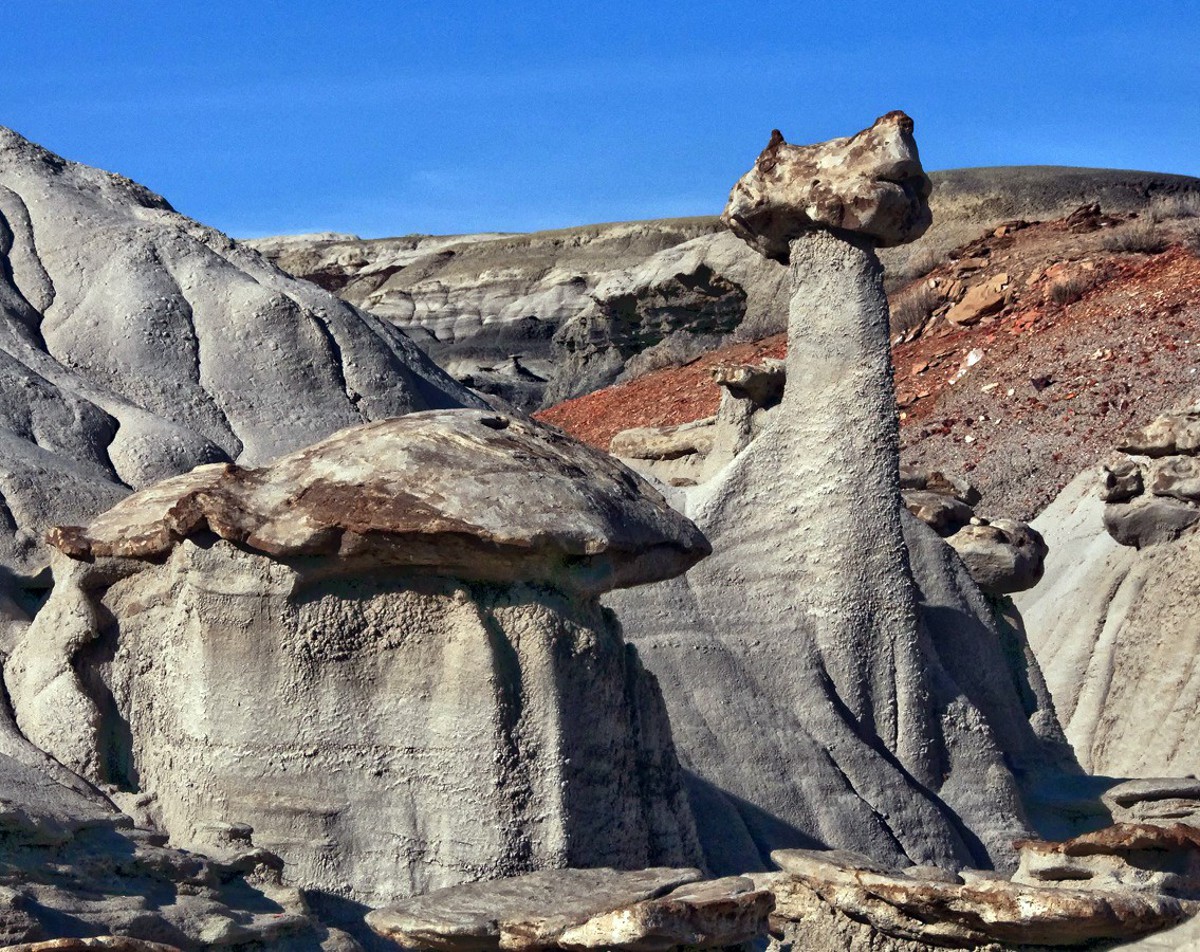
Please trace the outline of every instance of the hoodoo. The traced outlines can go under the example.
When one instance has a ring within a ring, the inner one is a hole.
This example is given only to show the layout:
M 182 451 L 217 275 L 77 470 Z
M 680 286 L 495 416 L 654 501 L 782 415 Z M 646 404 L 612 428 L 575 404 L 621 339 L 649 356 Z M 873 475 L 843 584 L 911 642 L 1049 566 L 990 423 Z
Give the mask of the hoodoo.
M 786 389 L 764 432 L 727 466 L 688 496 L 685 508 L 713 544 L 714 554 L 678 580 L 610 598 L 663 687 L 709 860 L 719 872 L 760 867 L 771 847 L 820 844 L 858 850 L 882 861 L 1012 865 L 1012 841 L 1031 830 L 1030 806 L 1023 789 L 1050 772 L 1075 769 L 1019 628 L 998 617 L 947 544 L 903 509 L 900 494 L 897 423 L 888 340 L 888 309 L 875 247 L 913 240 L 929 225 L 928 190 L 907 115 L 892 112 L 856 136 L 804 148 L 787 145 L 778 134 L 733 191 L 723 220 L 761 253 L 789 262 L 791 289 Z
M 611 458 L 544 426 L 485 411 L 453 410 L 422 413 L 352 428 L 258 470 L 225 464 L 205 467 L 132 495 L 87 526 L 55 530 L 54 590 L 4 666 L 5 680 L 22 732 L 61 763 L 132 800 L 175 842 L 208 849 L 230 824 L 252 827 L 256 844 L 282 855 L 290 883 L 376 906 L 427 889 L 534 869 L 568 866 L 690 866 L 701 858 L 660 692 L 597 595 L 612 588 L 655 581 L 684 570 L 709 551 L 704 537 L 644 482 Z

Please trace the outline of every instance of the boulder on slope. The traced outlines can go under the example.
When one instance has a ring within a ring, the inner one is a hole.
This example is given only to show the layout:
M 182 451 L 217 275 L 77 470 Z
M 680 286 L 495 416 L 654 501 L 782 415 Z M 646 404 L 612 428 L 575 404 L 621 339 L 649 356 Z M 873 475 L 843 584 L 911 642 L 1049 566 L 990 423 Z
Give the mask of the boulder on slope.
M 253 827 L 256 842 L 285 858 L 289 881 L 323 895 L 376 905 L 441 886 L 549 867 L 691 865 L 701 858 L 661 694 L 595 593 L 682 572 L 709 550 L 701 534 L 646 483 L 611 458 L 551 429 L 482 410 L 424 412 L 347 430 L 258 470 L 218 464 L 166 481 L 130 497 L 85 527 L 55 532 L 54 590 L 7 658 L 3 675 L 22 732 L 41 747 L 94 782 L 139 794 L 150 819 L 179 843 L 205 848 L 231 823 Z

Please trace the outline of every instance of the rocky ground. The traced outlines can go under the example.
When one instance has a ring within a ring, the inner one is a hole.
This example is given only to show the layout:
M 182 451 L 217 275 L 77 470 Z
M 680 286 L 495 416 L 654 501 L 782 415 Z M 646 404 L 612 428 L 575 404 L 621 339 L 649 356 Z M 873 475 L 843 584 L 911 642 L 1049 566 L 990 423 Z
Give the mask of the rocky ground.
M 1200 389 L 1200 259 L 1195 238 L 1200 221 L 1189 216 L 1154 221 L 1147 212 L 1135 219 L 1087 218 L 1005 227 L 959 248 L 924 275 L 892 292 L 894 365 L 905 463 L 969 474 L 995 511 L 1025 519 L 1040 511 L 1074 475 L 1109 452 L 1122 433 L 1195 396 Z M 548 408 L 538 416 L 597 446 L 606 446 L 615 433 L 630 427 L 674 425 L 715 414 L 720 395 L 710 371 L 721 364 L 749 363 L 785 354 L 785 336 L 779 335 L 714 351 L 682 367 L 657 370 L 633 381 Z M 952 307 L 976 290 L 1000 285 L 983 302 L 983 313 Z M 903 325 L 917 296 L 923 305 L 915 325 Z

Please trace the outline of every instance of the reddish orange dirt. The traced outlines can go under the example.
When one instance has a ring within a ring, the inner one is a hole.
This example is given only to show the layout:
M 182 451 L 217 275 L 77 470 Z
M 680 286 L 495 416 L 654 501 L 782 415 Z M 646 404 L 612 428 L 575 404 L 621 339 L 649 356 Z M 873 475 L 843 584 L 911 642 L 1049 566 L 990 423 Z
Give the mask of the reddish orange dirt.
M 1000 315 L 970 327 L 957 328 L 941 320 L 915 340 L 893 347 L 904 462 L 968 474 L 984 493 L 984 513 L 1028 518 L 1041 509 L 1073 475 L 1107 455 L 1122 433 L 1162 412 L 1196 400 L 1200 387 L 1200 257 L 1178 245 L 1158 255 L 1096 254 L 1051 258 L 1052 274 L 1008 252 L 989 271 L 1005 268 L 1015 275 L 1016 300 Z M 559 404 L 536 415 L 605 450 L 614 433 L 635 426 L 666 426 L 696 420 L 715 413 L 720 394 L 709 373 L 717 364 L 752 362 L 785 354 L 786 338 L 782 335 L 717 350 L 683 367 L 656 371 L 636 380 Z M 1055 304 L 1045 286 L 1057 274 L 1085 272 L 1091 285 L 1075 302 Z M 974 350 L 978 360 L 956 377 Z M 952 262 L 930 272 L 954 274 Z
M 786 335 L 781 334 L 754 342 L 734 345 L 714 351 L 684 366 L 653 371 L 628 383 L 614 386 L 561 403 L 535 414 L 536 418 L 559 427 L 586 443 L 607 450 L 613 436 L 622 430 L 637 426 L 670 426 L 701 419 L 716 413 L 720 392 L 711 375 L 711 370 L 721 363 L 754 363 L 769 357 L 782 358 L 786 352 Z

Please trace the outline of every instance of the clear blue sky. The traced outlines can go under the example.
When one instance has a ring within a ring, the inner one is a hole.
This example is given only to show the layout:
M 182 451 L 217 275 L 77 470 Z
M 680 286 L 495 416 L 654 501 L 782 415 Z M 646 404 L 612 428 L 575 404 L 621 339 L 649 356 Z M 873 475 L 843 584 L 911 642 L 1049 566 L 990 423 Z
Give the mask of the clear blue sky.
M 1200 174 L 1200 3 L 1195 0 L 1040 2 L 804 2 L 622 2 L 427 0 L 227 2 L 223 0 L 6 0 L 0 25 L 0 122 L 73 159 L 121 172 L 164 194 L 179 210 L 238 236 L 317 230 L 349 231 L 367 236 L 545 228 L 590 222 L 715 212 L 777 125 L 792 142 L 807 142 L 852 133 L 894 107 L 911 113 L 927 168 L 1012 164 L 1070 164 Z

